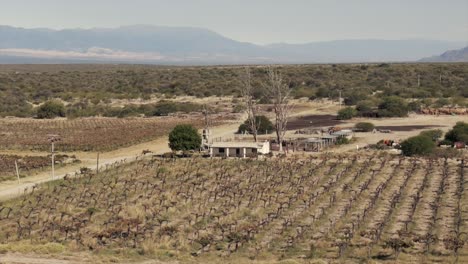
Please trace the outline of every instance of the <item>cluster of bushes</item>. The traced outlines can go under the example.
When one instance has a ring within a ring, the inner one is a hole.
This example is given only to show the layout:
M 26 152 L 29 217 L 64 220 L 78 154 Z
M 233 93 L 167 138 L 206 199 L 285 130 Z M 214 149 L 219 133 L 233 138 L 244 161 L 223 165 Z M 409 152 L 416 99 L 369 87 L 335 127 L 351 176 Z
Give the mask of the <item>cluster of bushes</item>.
M 407 139 L 401 143 L 401 148 L 403 155 L 407 156 L 424 155 L 428 155 L 433 153 L 436 147 L 436 143 L 432 138 L 427 135 L 421 133 L 421 134 L 417 136 L 411 137 Z
M 445 136 L 445 141 L 450 143 L 461 142 L 468 144 L 468 123 L 462 122 L 458 122 L 453 128 L 453 129 L 447 132 Z
M 418 135 L 407 139 L 401 143 L 401 149 L 403 154 L 407 156 L 422 155 L 430 155 L 435 153 L 437 145 L 453 145 L 457 142 L 463 142 L 464 144 L 468 144 L 468 123 L 462 122 L 458 122 L 453 128 L 445 134 L 444 140 L 440 140 L 444 134 L 443 131 L 437 129 L 433 130 L 423 131 Z
M 162 101 L 155 104 L 133 105 L 127 105 L 123 107 L 112 107 L 108 105 L 90 103 L 85 101 L 65 106 L 62 102 L 55 100 L 50 100 L 39 106 L 35 112 L 37 118 L 44 119 L 59 117 L 67 117 L 72 118 L 97 116 L 112 117 L 118 117 L 120 118 L 138 116 L 144 116 L 148 117 L 155 116 L 166 116 L 170 114 L 180 112 L 185 113 L 201 111 L 202 106 L 198 104 L 187 102 L 180 103 L 178 102 Z M 33 114 L 34 110 L 30 113 Z
M 11 70 L 6 69 L 0 76 L 0 96 L 6 104 L 0 104 L 0 116 L 11 115 L 28 115 L 31 108 L 28 103 L 39 104 L 55 97 L 67 102 L 79 100 L 103 101 L 111 99 L 132 99 L 139 98 L 148 99 L 154 94 L 164 94 L 168 96 L 191 95 L 196 97 L 239 95 L 240 79 L 239 75 L 242 71 L 237 67 L 163 67 L 136 65 L 119 66 L 109 65 L 24 65 Z M 292 89 L 294 97 L 323 98 L 337 99 L 341 91 L 347 105 L 357 106 L 361 103 L 364 108 L 370 104 L 377 109 L 379 104 L 375 99 L 396 96 L 407 99 L 422 98 L 442 98 L 435 103 L 441 105 L 451 98 L 458 98 L 457 104 L 465 104 L 468 96 L 468 87 L 465 82 L 468 71 L 464 64 L 388 64 L 384 67 L 378 64 L 367 65 L 287 65 L 279 68 Z M 266 68 L 254 67 L 252 71 L 256 99 L 262 99 L 263 92 L 261 83 L 266 80 Z M 394 115 L 381 110 L 381 114 Z M 358 106 L 356 111 L 365 113 Z M 418 76 L 420 76 L 420 84 L 418 87 Z
M 338 115 L 337 118 L 341 120 L 346 120 L 351 119 L 354 117 L 405 117 L 411 109 L 411 107 L 415 107 L 415 106 L 408 104 L 405 99 L 395 96 L 389 96 L 383 98 L 379 100 L 367 100 L 361 101 L 357 103 L 356 107 L 349 106 L 338 111 Z
M 42 119 L 48 119 L 58 117 L 65 117 L 66 113 L 64 104 L 58 101 L 55 101 L 51 100 L 53 101 L 48 101 L 38 107 L 37 112 L 37 118 Z

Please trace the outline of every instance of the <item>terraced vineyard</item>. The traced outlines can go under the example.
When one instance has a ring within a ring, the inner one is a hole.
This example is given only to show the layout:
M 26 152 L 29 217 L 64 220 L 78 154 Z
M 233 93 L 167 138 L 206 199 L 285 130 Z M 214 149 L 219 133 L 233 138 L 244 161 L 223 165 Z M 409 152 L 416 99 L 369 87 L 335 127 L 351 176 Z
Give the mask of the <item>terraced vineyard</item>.
M 161 136 L 167 135 L 172 128 L 178 124 L 183 123 L 189 123 L 199 127 L 203 123 L 202 118 L 190 118 L 162 117 L 160 118 L 150 118 L 146 119 L 142 118 L 128 119 L 106 118 L 93 118 L 68 120 L 64 119 L 47 120 L 27 119 L 0 119 L 0 147 L 6 149 L 15 149 L 38 150 L 45 151 L 50 150 L 50 144 L 48 141 L 48 134 L 57 134 L 61 136 L 62 141 L 57 144 L 57 151 L 87 151 L 98 150 L 102 151 L 111 150 L 119 147 L 126 146 L 151 140 Z
M 403 263 L 433 262 L 448 263 L 457 260 L 461 263 L 468 262 L 468 246 L 466 242 L 468 229 L 468 203 L 466 185 L 467 164 L 464 160 L 417 159 L 386 155 L 356 155 L 338 156 L 324 155 L 319 157 L 264 160 L 214 160 L 197 158 L 177 160 L 141 160 L 128 165 L 118 165 L 97 175 L 89 173 L 35 188 L 31 194 L 0 205 L 0 241 L 6 249 L 17 243 L 41 244 L 54 241 L 71 250 L 101 252 L 112 252 L 117 255 L 132 252 L 149 257 L 162 257 L 188 262 L 210 262 L 243 263 L 251 261 L 293 261 L 304 263 L 316 258 L 333 262 L 360 263 L 369 259 Z

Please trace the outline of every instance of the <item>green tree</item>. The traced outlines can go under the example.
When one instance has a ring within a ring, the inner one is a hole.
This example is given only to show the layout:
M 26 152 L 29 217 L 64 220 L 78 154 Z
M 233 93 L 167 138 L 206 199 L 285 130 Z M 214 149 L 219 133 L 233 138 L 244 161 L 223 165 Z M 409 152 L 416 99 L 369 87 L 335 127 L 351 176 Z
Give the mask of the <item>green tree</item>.
M 408 110 L 415 112 L 419 112 L 420 111 L 422 107 L 422 103 L 419 101 L 411 101 L 413 102 L 408 103 Z
M 356 106 L 356 110 L 357 110 L 359 115 L 361 116 L 365 116 L 368 115 L 374 111 L 375 105 L 372 101 L 368 100 L 363 100 L 365 101 L 360 101 Z
M 435 107 L 440 108 L 445 106 L 450 105 L 450 103 L 449 99 L 445 98 L 439 98 L 434 104 Z
M 350 107 L 346 107 L 338 111 L 338 114 L 337 119 L 342 120 L 347 120 L 352 119 L 355 115 L 356 117 L 356 110 L 354 108 Z
M 184 124 L 182 125 L 178 125 L 170 132 L 169 137 L 169 147 L 174 151 L 179 151 L 196 150 L 200 148 L 202 139 L 196 128 L 191 125 Z
M 348 106 L 352 105 L 356 105 L 360 102 L 366 100 L 368 96 L 363 92 L 359 92 L 351 91 L 349 95 L 345 97 L 344 101 L 345 105 L 349 105 Z
M 428 155 L 432 153 L 436 147 L 436 145 L 434 141 L 430 138 L 426 136 L 422 135 L 418 135 L 418 136 L 411 137 L 401 143 L 401 147 L 402 153 L 406 156 L 424 155 Z
M 458 141 L 464 142 L 468 145 L 468 123 L 462 122 L 458 122 L 453 128 L 453 129 L 446 133 L 445 138 L 447 140 L 453 143 L 454 142 L 460 142 Z
M 324 87 L 320 87 L 317 91 L 315 95 L 316 97 L 321 98 L 325 98 L 329 97 L 329 90 Z
M 64 117 L 66 116 L 65 111 L 65 106 L 61 102 L 51 100 L 53 101 L 48 101 L 41 105 L 37 110 L 37 118 L 42 119 L 49 119 L 57 117 Z
M 396 96 L 388 96 L 390 97 L 385 97 L 381 103 L 378 107 L 379 108 L 378 115 L 381 117 L 403 117 L 407 116 L 408 110 L 408 105 L 404 99 Z
M 175 103 L 169 102 L 161 102 L 156 105 L 155 106 L 153 110 L 153 116 L 166 116 L 172 113 L 174 113 L 178 111 L 179 109 Z
M 427 130 L 420 133 L 420 135 L 425 136 L 431 139 L 431 140 L 436 141 L 440 139 L 443 135 L 443 131 L 439 129 L 436 129 L 432 130 Z
M 273 132 L 274 130 L 274 125 L 266 116 L 262 115 L 261 116 L 257 116 L 255 117 L 256 121 L 256 124 L 258 124 L 258 129 L 257 134 L 268 134 Z M 251 133 L 249 126 L 249 120 L 246 120 L 244 123 L 239 126 L 238 131 L 239 134 L 242 134 L 246 132 Z

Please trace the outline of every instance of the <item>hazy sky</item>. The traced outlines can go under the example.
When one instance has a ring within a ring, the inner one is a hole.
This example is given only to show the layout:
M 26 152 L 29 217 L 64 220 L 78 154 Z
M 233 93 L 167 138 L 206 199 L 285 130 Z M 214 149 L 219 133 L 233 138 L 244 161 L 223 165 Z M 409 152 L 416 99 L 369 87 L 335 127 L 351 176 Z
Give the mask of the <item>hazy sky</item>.
M 187 26 L 208 28 L 233 39 L 261 44 L 279 42 L 300 43 L 325 40 L 370 38 L 389 39 L 400 39 L 417 38 L 468 41 L 468 0 L 0 0 L 0 24 L 30 28 L 45 27 L 58 29 L 67 28 L 115 27 L 123 25 L 144 24 L 171 26 Z

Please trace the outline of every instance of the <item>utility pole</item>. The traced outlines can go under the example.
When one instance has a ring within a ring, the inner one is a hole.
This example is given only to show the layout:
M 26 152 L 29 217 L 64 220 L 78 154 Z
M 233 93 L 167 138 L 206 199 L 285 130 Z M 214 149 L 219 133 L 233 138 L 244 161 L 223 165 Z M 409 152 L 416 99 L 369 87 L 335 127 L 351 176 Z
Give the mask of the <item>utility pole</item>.
M 99 151 L 97 154 L 97 160 L 96 171 L 96 175 L 100 174 L 99 173 Z
M 18 184 L 20 184 L 20 178 L 18 166 L 16 159 L 15 161 L 16 174 L 17 176 Z
M 51 144 L 51 163 L 52 167 L 51 174 L 52 180 L 55 180 L 55 142 L 57 142 L 61 140 L 60 136 L 58 135 L 49 134 L 48 137 L 48 139 Z
M 339 107 L 341 110 L 342 102 L 342 90 L 339 90 Z
M 418 75 L 418 87 L 420 87 L 420 77 L 421 77 L 419 73 Z

